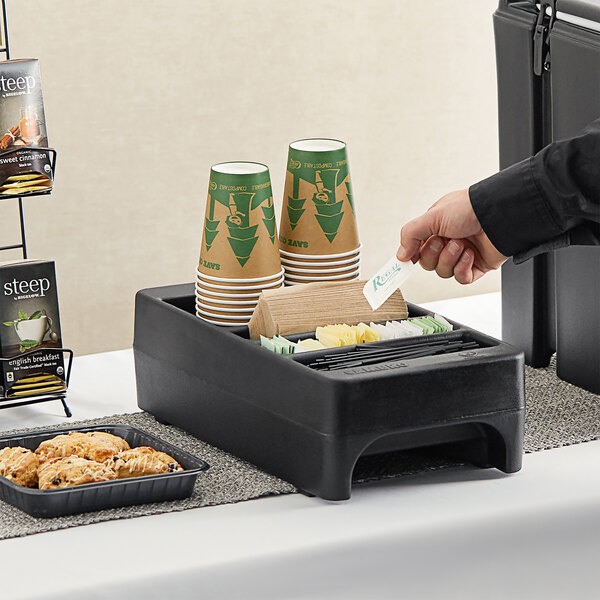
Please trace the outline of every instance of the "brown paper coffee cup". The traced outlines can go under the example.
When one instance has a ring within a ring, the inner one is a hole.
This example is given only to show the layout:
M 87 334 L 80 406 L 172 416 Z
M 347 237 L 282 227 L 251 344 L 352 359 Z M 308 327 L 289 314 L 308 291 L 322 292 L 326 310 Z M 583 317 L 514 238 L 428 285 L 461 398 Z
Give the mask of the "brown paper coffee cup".
M 277 241 L 277 235 L 269 170 L 266 166 L 258 163 L 234 162 L 215 165 L 211 169 L 204 227 L 198 269 L 200 273 L 213 277 L 236 279 L 251 279 L 277 275 L 281 270 Z
M 289 151 L 279 235 L 279 244 L 282 251 L 307 255 L 328 255 L 348 252 L 357 249 L 359 245 L 357 226 L 345 143 L 337 140 L 320 139 L 298 140 L 290 144 Z

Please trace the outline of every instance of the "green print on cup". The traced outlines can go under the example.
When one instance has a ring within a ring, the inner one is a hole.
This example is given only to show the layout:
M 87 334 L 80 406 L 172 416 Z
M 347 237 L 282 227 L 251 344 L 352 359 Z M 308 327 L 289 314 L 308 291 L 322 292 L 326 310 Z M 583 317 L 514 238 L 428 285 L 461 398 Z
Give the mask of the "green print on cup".
M 347 193 L 346 192 L 346 197 L 351 207 L 351 208 L 353 215 L 355 215 L 355 211 L 352 192 L 351 185 L 349 181 L 348 180 L 345 184 Z
M 252 201 L 256 194 L 249 192 L 230 193 L 228 206 L 230 213 L 226 220 L 226 224 L 229 230 L 230 237 L 227 238 L 239 263 L 244 266 L 250 257 L 252 251 L 258 240 L 257 231 L 258 225 L 250 226 L 250 213 L 252 209 Z
M 289 148 L 280 233 L 285 240 L 300 239 L 308 241 L 308 254 L 325 254 L 345 252 L 359 246 L 355 215 L 355 209 L 350 180 L 346 147 L 344 143 L 337 140 L 325 139 L 307 139 L 293 142 Z M 280 249 L 290 250 L 288 242 L 280 242 Z
M 276 236 L 276 229 L 275 214 L 273 200 L 272 196 L 267 199 L 267 205 L 261 207 L 264 217 L 262 220 L 269 234 L 270 239 L 273 245 L 275 244 Z
M 290 156 L 288 163 L 288 170 L 293 174 L 293 179 L 292 196 L 288 196 L 287 210 L 292 231 L 297 226 L 298 222 L 305 211 L 304 205 L 306 201 L 306 198 L 299 198 L 300 173 L 299 173 L 302 163 L 294 160 Z
M 317 213 L 315 217 L 328 240 L 331 242 L 335 239 L 343 216 L 343 201 L 337 201 L 336 196 L 336 188 L 338 184 L 338 176 L 341 169 L 325 169 L 316 171 L 315 176 L 316 189 L 312 199 L 315 204 Z
M 292 231 L 296 227 L 300 218 L 305 211 L 304 204 L 306 201 L 306 199 L 296 199 L 288 196 L 287 212 L 289 217 L 290 224 Z
M 273 196 L 269 172 L 266 166 L 258 163 L 238 161 L 217 164 L 211 168 L 198 268 L 201 274 L 215 276 L 216 269 L 211 265 L 218 265 L 218 278 L 248 279 L 274 276 L 281 272 Z
M 208 252 L 210 250 L 215 239 L 218 234 L 218 226 L 220 221 L 214 219 L 215 204 L 215 200 L 209 192 L 209 214 L 205 220 L 204 233 L 205 244 Z

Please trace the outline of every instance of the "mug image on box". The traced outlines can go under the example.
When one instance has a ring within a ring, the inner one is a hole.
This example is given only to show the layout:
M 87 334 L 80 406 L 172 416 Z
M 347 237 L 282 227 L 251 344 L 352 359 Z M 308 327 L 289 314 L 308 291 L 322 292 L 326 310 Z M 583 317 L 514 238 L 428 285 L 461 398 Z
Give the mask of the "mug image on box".
M 54 262 L 26 260 L 17 262 L 0 263 L 0 357 L 8 360 L 0 361 L 0 398 L 14 398 L 62 391 L 66 388 L 63 354 L 55 350 L 61 347 L 61 334 Z

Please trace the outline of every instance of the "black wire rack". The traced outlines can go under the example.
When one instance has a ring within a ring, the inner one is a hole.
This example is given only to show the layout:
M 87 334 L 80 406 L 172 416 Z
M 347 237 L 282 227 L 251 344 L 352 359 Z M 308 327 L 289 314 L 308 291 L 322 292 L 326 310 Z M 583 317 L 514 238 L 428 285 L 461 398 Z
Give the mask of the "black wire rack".
M 60 352 L 68 356 L 68 365 L 65 380 L 65 389 L 57 393 L 30 395 L 23 399 L 14 400 L 9 396 L 0 399 L 0 409 L 10 408 L 60 399 L 66 416 L 71 418 L 72 414 L 66 402 L 67 393 L 70 377 L 73 355 L 73 351 L 65 348 L 53 348 L 41 347 L 18 355 L 19 358 L 47 351 Z M 21 194 L 13 194 L 1 196 L 0 200 L 18 200 L 20 243 L 9 244 L 0 246 L 0 252 L 21 249 L 23 259 L 28 259 L 23 202 L 24 197 L 47 195 L 51 193 L 52 188 L 47 190 L 28 192 Z M 10 60 L 10 52 L 6 0 L 1 0 L 2 18 L 0 36 L 0 58 Z M 14 153 L 33 151 L 42 153 L 46 152 L 49 157 L 52 177 L 54 181 L 56 158 L 56 152 L 53 148 L 41 147 L 24 147 L 5 151 L 1 154 L 5 156 Z M 10 366 L 10 362 L 18 358 L 14 357 L 0 358 L 0 364 L 4 363 Z
M 23 258 L 27 259 L 27 248 L 24 217 L 23 198 L 31 196 L 47 195 L 51 193 L 52 188 L 42 191 L 34 191 L 21 194 L 1 195 L 0 200 L 16 199 L 18 204 L 20 232 L 20 243 L 5 245 L 0 246 L 0 252 L 10 250 L 21 249 Z M 2 18 L 2 30 L 0 33 L 0 57 L 10 61 L 10 51 L 7 14 L 6 5 L 6 0 L 1 0 Z M 50 157 L 50 163 L 52 175 L 52 180 L 54 180 L 54 176 L 56 160 L 56 152 L 53 148 L 41 147 L 26 147 L 8 150 L 2 153 L 3 156 L 15 153 L 24 152 L 34 150 L 41 153 L 46 152 Z
M 31 394 L 23 398 L 19 398 L 15 399 L 10 397 L 10 391 L 7 397 L 0 402 L 0 409 L 11 408 L 55 400 L 60 400 L 62 404 L 66 416 L 71 418 L 72 414 L 66 402 L 67 391 L 70 380 L 71 370 L 73 359 L 73 350 L 64 348 L 52 348 L 42 347 L 12 357 L 0 358 L 0 363 L 10 366 L 11 361 L 44 352 L 56 352 L 68 356 L 68 364 L 66 368 L 66 375 L 64 381 L 65 383 L 64 390 L 54 393 Z

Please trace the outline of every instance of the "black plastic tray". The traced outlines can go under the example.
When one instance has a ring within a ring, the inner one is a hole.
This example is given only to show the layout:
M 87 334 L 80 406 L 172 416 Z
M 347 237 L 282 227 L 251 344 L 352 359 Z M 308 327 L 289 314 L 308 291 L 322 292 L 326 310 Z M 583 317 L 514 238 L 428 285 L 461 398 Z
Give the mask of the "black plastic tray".
M 103 431 L 124 438 L 132 448 L 139 446 L 150 446 L 159 451 L 167 453 L 180 463 L 184 471 L 95 483 L 53 490 L 43 490 L 19 486 L 4 477 L 0 477 L 0 499 L 35 517 L 49 518 L 118 507 L 186 498 L 191 495 L 198 473 L 210 467 L 206 462 L 152 435 L 133 427 L 121 424 L 106 425 L 46 430 L 0 437 L 0 448 L 11 446 L 22 446 L 33 451 L 42 442 L 58 435 L 72 432 Z

